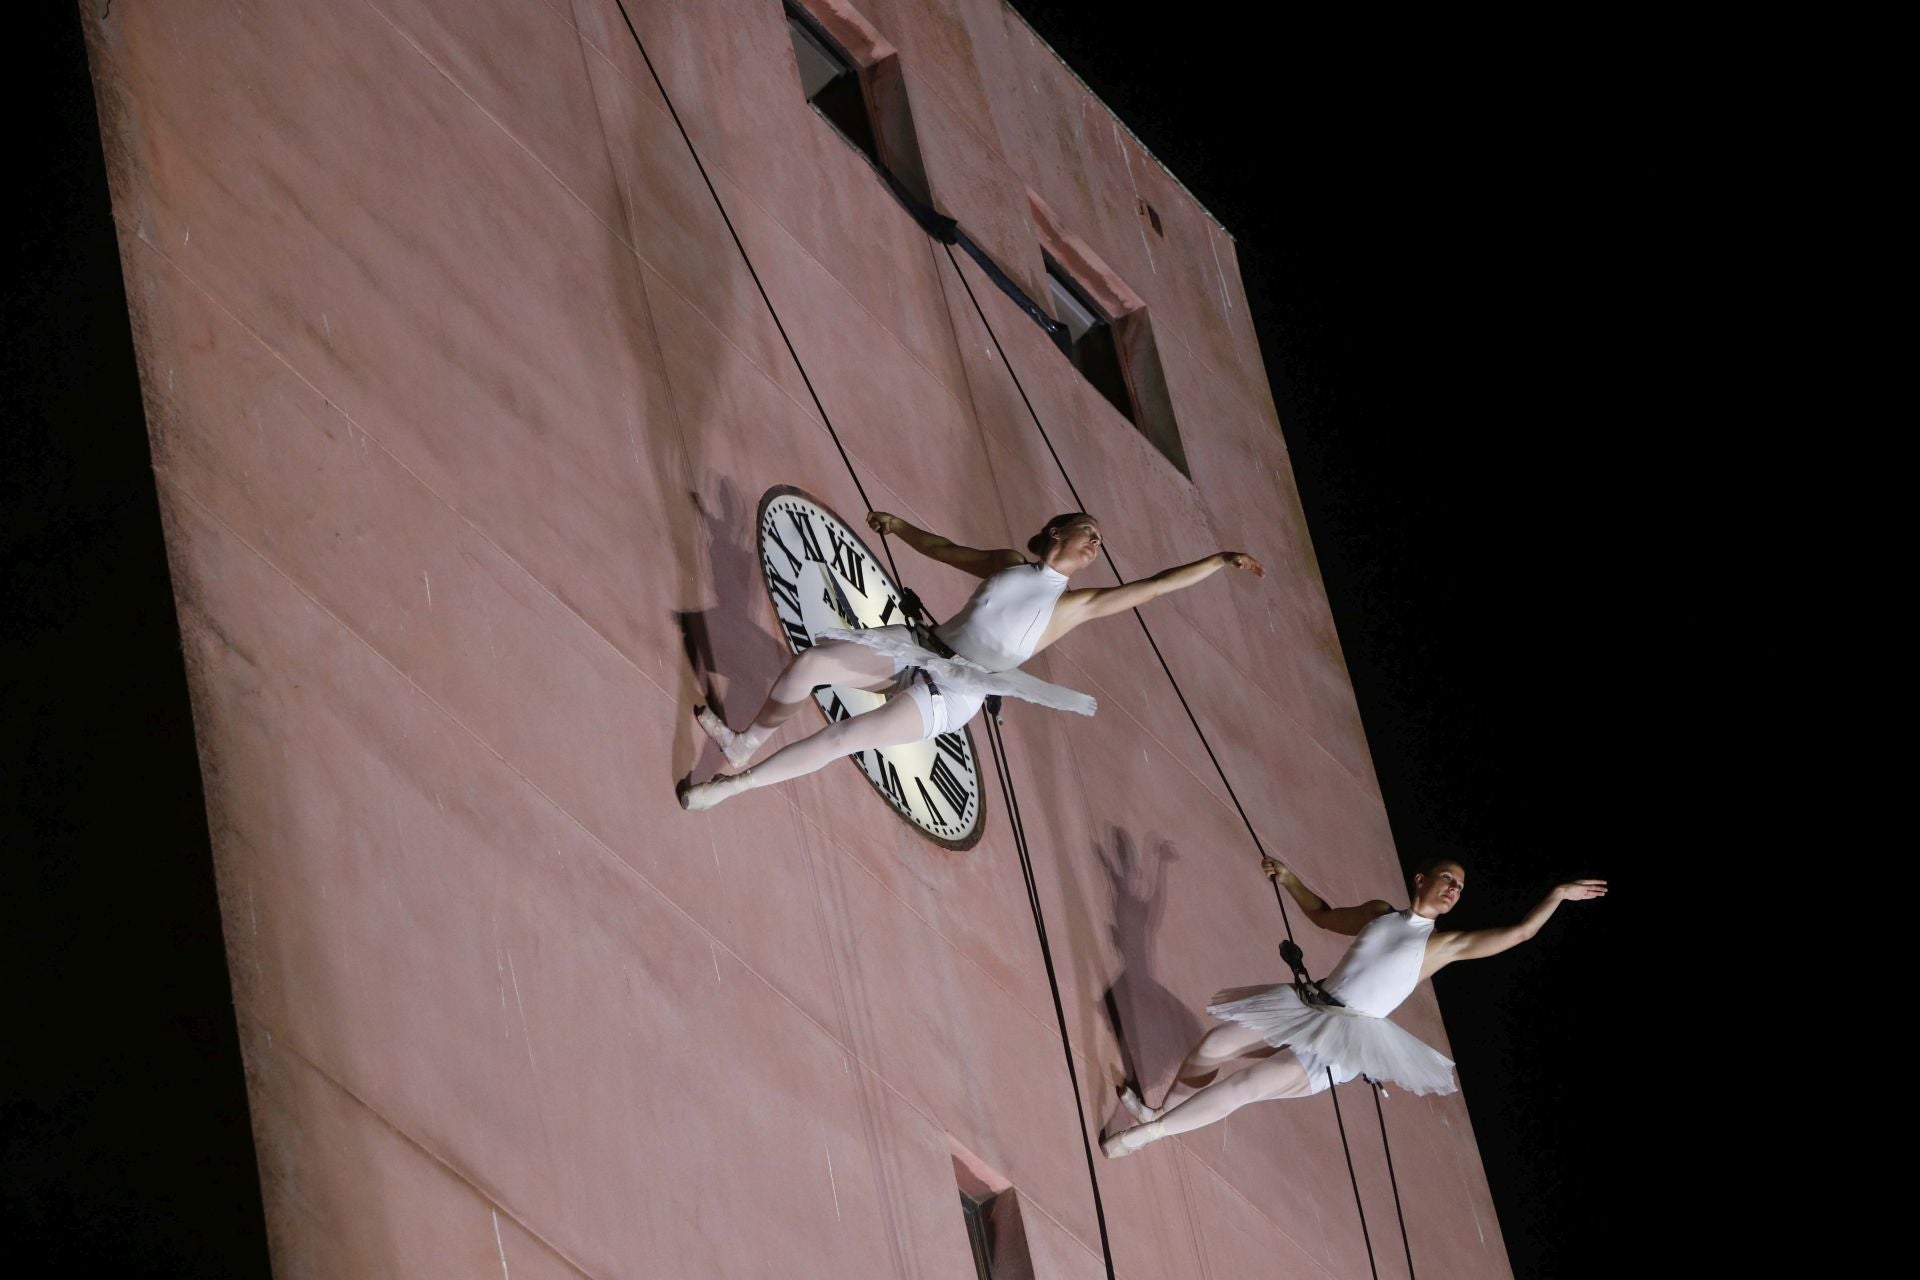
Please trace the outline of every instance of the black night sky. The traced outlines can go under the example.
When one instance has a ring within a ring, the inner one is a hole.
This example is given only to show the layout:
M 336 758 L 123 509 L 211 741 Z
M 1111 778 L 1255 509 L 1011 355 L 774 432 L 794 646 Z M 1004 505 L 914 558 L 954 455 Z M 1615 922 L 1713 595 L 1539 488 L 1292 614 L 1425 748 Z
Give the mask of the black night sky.
M 1646 302 L 1634 287 L 1652 250 L 1644 148 L 1596 51 L 1514 62 L 1511 30 L 1404 29 L 1384 13 L 1359 33 L 1212 19 L 1190 31 L 1126 23 L 1086 0 L 1016 0 L 1015 6 L 1235 236 L 1288 445 L 1403 860 L 1450 854 L 1467 863 L 1471 889 L 1449 923 L 1467 927 L 1516 920 L 1556 880 L 1597 874 L 1615 882 L 1609 900 L 1565 906 L 1531 946 L 1439 975 L 1439 993 L 1517 1275 L 1610 1275 L 1629 1257 L 1625 1237 L 1589 1226 L 1631 1212 L 1621 1178 L 1643 1140 L 1612 1055 L 1626 952 L 1647 894 L 1634 742 L 1644 736 L 1650 619 L 1637 584 L 1656 560 L 1625 440 L 1647 394 L 1623 375 Z M 0 437 L 0 850 L 8 874 L 0 959 L 8 978 L 0 1055 L 0 1233 L 18 1275 L 110 1265 L 119 1276 L 265 1276 L 265 1245 L 184 683 L 83 46 L 71 6 L 27 6 L 9 52 L 40 108 L 15 122 L 15 231 L 4 244 L 5 431 Z
M 1645 823 L 1649 683 L 1662 629 L 1647 587 L 1668 554 L 1648 525 L 1648 373 L 1633 363 L 1651 309 L 1642 283 L 1663 248 L 1656 218 L 1669 151 L 1642 115 L 1649 86 L 1627 87 L 1639 59 L 1595 32 L 1536 57 L 1516 55 L 1515 32 L 1436 13 L 1412 26 L 1385 12 L 1341 30 L 1274 19 L 1289 7 L 1219 6 L 1186 37 L 1164 25 L 1115 21 L 1105 8 L 1067 0 L 1015 0 L 1014 6 L 1234 236 L 1285 437 L 1403 863 L 1445 854 L 1465 861 L 1471 886 L 1447 925 L 1472 928 L 1515 921 L 1555 882 L 1594 875 L 1613 882 L 1609 899 L 1563 905 L 1536 941 L 1498 958 L 1452 967 L 1435 980 L 1516 1275 L 1520 1277 L 1607 1275 L 1644 1255 L 1645 1239 L 1612 1226 L 1635 1217 L 1649 1128 L 1614 1052 L 1625 974 L 1650 894 L 1638 873 L 1660 836 Z

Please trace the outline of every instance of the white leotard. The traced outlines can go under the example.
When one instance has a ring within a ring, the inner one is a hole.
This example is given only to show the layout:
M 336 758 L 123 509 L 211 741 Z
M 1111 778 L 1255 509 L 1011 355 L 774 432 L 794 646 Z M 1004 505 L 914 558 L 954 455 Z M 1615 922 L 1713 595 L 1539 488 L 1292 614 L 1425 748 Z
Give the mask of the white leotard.
M 897 625 L 859 630 L 831 629 L 820 632 L 818 639 L 856 643 L 890 656 L 903 679 L 896 692 L 913 700 L 922 712 L 924 735 L 930 737 L 962 728 L 978 711 L 988 695 L 1006 695 L 1057 709 L 1092 715 L 1097 705 L 1089 695 L 1048 683 L 1017 669 L 1037 648 L 1069 579 L 1044 564 L 1025 563 L 1004 568 L 984 580 L 957 614 L 934 630 L 935 638 L 953 654 L 931 652 L 909 626 Z
M 990 672 L 1013 670 L 1033 654 L 1046 630 L 1056 604 L 1067 587 L 1068 577 L 1043 564 L 1028 563 L 1005 568 L 985 579 L 958 613 L 935 629 L 935 634 L 960 656 Z
M 1434 921 L 1408 910 L 1379 915 L 1361 930 L 1321 987 L 1348 1007 L 1383 1018 L 1410 995 L 1419 981 L 1427 943 L 1434 931 Z
M 1258 1031 L 1269 1044 L 1290 1049 L 1304 1066 L 1314 1092 L 1362 1073 L 1381 1081 L 1394 1081 L 1415 1092 L 1451 1092 L 1455 1087 L 1451 1061 L 1391 1022 L 1385 1017 L 1411 994 L 1418 983 L 1434 922 L 1407 910 L 1379 915 L 1362 929 L 1321 987 L 1342 1004 L 1337 1007 L 1306 1003 L 1290 983 L 1230 989 L 1217 994 L 1208 1012 Z

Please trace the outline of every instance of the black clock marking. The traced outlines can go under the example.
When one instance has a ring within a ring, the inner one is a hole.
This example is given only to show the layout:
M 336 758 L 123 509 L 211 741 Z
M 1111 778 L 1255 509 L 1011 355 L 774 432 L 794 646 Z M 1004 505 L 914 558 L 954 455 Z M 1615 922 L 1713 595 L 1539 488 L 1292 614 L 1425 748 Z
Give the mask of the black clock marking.
M 790 572 L 797 577 L 802 570 L 803 562 L 793 554 L 779 534 L 778 528 L 770 521 L 765 527 L 765 532 L 786 557 L 790 564 Z
M 837 581 L 829 575 L 822 593 L 822 601 L 840 620 L 843 626 L 849 629 L 864 629 L 859 617 Z
M 788 508 L 787 513 L 801 540 L 807 558 L 816 563 L 826 563 L 813 527 L 810 514 L 795 508 Z
M 957 813 L 964 812 L 967 795 L 966 789 L 959 777 L 949 767 L 947 759 L 943 756 L 936 756 L 928 776 Z
M 864 583 L 863 563 L 860 554 L 852 543 L 842 537 L 836 528 L 829 526 L 828 530 L 833 567 L 847 583 L 863 596 L 867 595 Z
M 783 604 L 787 607 L 780 611 L 783 615 L 790 614 L 796 618 L 802 614 L 798 585 L 779 574 L 769 560 L 764 565 L 770 586 L 775 596 L 776 607 Z
M 876 749 L 872 752 L 879 770 L 883 787 L 899 806 L 911 811 L 898 771 L 893 762 L 888 760 L 882 752 Z
M 943 812 L 928 793 L 923 782 L 918 778 L 914 778 L 914 785 L 926 806 L 929 813 L 937 825 L 944 827 L 950 825 L 946 820 Z
M 814 643 L 803 622 L 784 618 L 780 619 L 782 628 L 795 652 L 812 647 Z

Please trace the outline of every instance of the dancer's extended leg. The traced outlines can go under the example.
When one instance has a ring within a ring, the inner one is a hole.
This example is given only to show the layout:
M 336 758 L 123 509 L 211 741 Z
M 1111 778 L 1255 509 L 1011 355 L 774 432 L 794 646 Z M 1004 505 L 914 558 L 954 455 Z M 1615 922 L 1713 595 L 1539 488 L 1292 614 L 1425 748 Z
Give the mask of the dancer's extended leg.
M 733 777 L 721 777 L 688 789 L 683 795 L 683 804 L 690 809 L 707 809 L 741 792 L 778 783 L 816 771 L 832 761 L 861 751 L 919 741 L 926 733 L 920 708 L 908 697 L 898 695 L 872 711 L 837 722 L 778 751 L 761 764 Z
M 1130 1090 L 1122 1095 L 1123 1102 L 1135 1119 L 1143 1123 L 1155 1119 L 1214 1081 L 1221 1068 L 1236 1059 L 1252 1052 L 1273 1052 L 1258 1032 L 1237 1023 L 1226 1022 L 1209 1030 L 1184 1059 L 1176 1073 L 1174 1082 L 1157 1108 L 1150 1108 Z
M 718 744 L 729 762 L 736 770 L 746 765 L 761 746 L 808 701 L 812 690 L 820 685 L 837 685 L 876 690 L 891 684 L 895 673 L 892 659 L 864 645 L 848 641 L 825 641 L 796 655 L 774 683 L 766 701 L 749 728 L 736 734 L 706 706 L 695 707 L 695 717 L 701 728 Z
M 1196 1129 L 1218 1121 L 1251 1102 L 1307 1096 L 1313 1092 L 1313 1083 L 1299 1059 L 1291 1051 L 1283 1051 L 1238 1073 L 1201 1088 L 1179 1104 L 1166 1110 L 1160 1118 L 1108 1138 L 1102 1146 L 1109 1157 L 1123 1156 L 1161 1138 Z

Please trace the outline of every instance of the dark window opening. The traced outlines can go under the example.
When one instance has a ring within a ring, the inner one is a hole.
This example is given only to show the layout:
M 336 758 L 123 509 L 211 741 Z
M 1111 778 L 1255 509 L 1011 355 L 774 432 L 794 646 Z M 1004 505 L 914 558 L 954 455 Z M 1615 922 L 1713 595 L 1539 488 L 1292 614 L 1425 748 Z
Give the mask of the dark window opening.
M 996 1196 L 983 1201 L 976 1200 L 962 1193 L 960 1199 L 979 1280 L 994 1280 L 993 1261 L 994 1230 L 991 1215 L 991 1206 Z
M 1044 255 L 1048 293 L 1054 314 L 1065 329 L 1055 339 L 1081 375 L 1186 477 L 1192 479 L 1146 308 L 1137 306 L 1121 315 L 1109 316 L 1047 251 Z
M 845 137 L 879 166 L 882 162 L 858 69 L 793 3 L 786 4 L 786 14 L 806 99 Z
M 1112 324 L 1049 257 L 1046 263 L 1049 294 L 1055 315 L 1067 327 L 1063 346 L 1070 360 L 1086 379 L 1130 422 L 1137 423 L 1137 417 L 1126 379 Z
M 970 1155 L 963 1155 L 956 1143 L 954 1165 L 959 1197 L 978 1280 L 1036 1280 L 1016 1190 Z
M 1034 1280 L 1034 1272 L 1019 1211 L 1018 1195 L 1010 1188 L 999 1193 L 976 1196 L 962 1190 L 959 1196 L 966 1224 L 978 1280 Z

